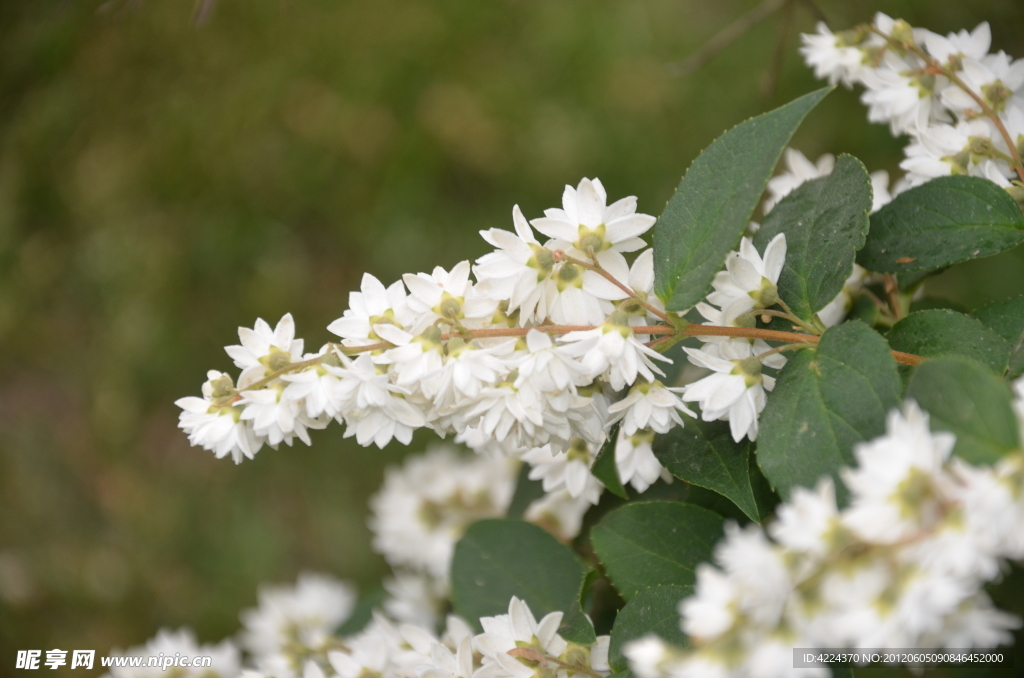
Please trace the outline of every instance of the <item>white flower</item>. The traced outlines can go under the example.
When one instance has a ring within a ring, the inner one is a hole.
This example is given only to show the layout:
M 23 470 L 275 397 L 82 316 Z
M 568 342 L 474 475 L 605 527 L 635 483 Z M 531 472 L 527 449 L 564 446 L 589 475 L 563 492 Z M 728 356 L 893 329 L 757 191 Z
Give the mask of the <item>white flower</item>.
M 562 611 L 551 612 L 538 622 L 525 602 L 513 596 L 510 602 L 508 614 L 491 617 L 484 617 L 480 619 L 484 632 L 473 640 L 475 648 L 489 660 L 500 665 L 510 675 L 520 678 L 528 678 L 534 675 L 534 670 L 518 659 L 507 654 L 509 650 L 524 647 L 555 657 L 560 656 L 567 648 L 568 644 L 557 632 L 563 617 Z
M 683 426 L 683 421 L 678 412 L 683 412 L 690 416 L 697 416 L 674 393 L 659 381 L 649 382 L 636 381 L 625 398 L 609 406 L 608 410 L 611 417 L 608 424 L 622 420 L 622 431 L 629 437 L 641 429 L 649 429 L 659 433 L 666 433 L 674 426 Z
M 802 487 L 794 488 L 790 500 L 778 508 L 777 519 L 769 528 L 770 535 L 780 544 L 795 553 L 806 553 L 820 557 L 825 555 L 832 547 L 831 539 L 839 523 L 839 515 L 837 510 L 834 485 L 831 478 L 823 478 L 813 491 Z
M 659 637 L 652 634 L 626 643 L 623 648 L 623 653 L 630 662 L 630 669 L 641 678 L 659 678 L 667 674 L 665 665 L 673 658 L 672 647 Z
M 265 438 L 267 443 L 275 448 L 281 442 L 291 445 L 296 436 L 307 445 L 311 444 L 307 428 L 320 429 L 325 427 L 327 422 L 308 417 L 300 408 L 297 402 L 283 397 L 285 386 L 284 382 L 280 382 L 276 385 L 258 390 L 242 391 L 240 405 L 244 406 L 241 416 L 242 420 L 250 422 L 256 435 Z
M 966 58 L 961 59 L 962 71 L 958 74 L 968 89 L 977 94 L 997 113 L 1004 111 L 1010 105 L 1024 108 L 1024 96 L 1019 91 L 1024 83 L 1024 60 L 1011 61 L 1004 53 L 1000 52 L 982 59 Z M 968 111 L 979 111 L 979 107 L 975 99 L 954 83 L 941 91 L 942 102 L 951 109 L 961 115 Z
M 498 443 L 516 448 L 529 448 L 542 446 L 551 442 L 566 446 L 575 432 L 583 436 L 589 399 L 566 392 L 545 394 L 536 391 L 528 381 L 517 386 L 508 380 L 483 388 L 476 400 L 467 400 L 463 408 L 453 416 L 456 430 L 476 429 L 476 435 L 482 435 Z
M 382 365 L 391 365 L 394 373 L 394 383 L 408 393 L 417 391 L 432 399 L 440 386 L 440 375 L 444 362 L 444 344 L 440 329 L 435 326 L 427 326 L 422 333 L 415 336 L 392 326 L 378 326 L 379 332 L 383 338 L 396 346 L 372 358 L 374 363 Z
M 651 360 L 652 358 L 671 363 L 669 359 L 643 344 L 634 333 L 621 312 L 617 311 L 599 327 L 589 330 L 572 332 L 565 335 L 563 341 L 567 343 L 597 340 L 591 349 L 583 356 L 582 363 L 593 377 L 606 377 L 613 389 L 619 390 L 633 383 L 640 376 L 649 381 L 655 381 L 654 373 L 664 376 Z
M 661 477 L 664 469 L 653 453 L 652 445 L 654 440 L 654 431 L 646 430 L 641 430 L 629 435 L 625 433 L 624 429 L 620 429 L 615 450 L 616 466 L 620 481 L 623 485 L 630 484 L 640 493 L 644 492 Z
M 811 163 L 804 154 L 794 148 L 787 148 L 784 153 L 785 171 L 769 180 L 766 188 L 770 196 L 764 200 L 763 210 L 766 215 L 782 199 L 805 182 L 831 174 L 835 164 L 835 156 L 831 154 L 825 154 L 819 157 L 816 163 Z
M 739 611 L 739 594 L 736 583 L 727 575 L 709 564 L 703 563 L 697 566 L 695 594 L 681 601 L 679 607 L 682 618 L 682 629 L 688 635 L 695 638 L 706 639 L 717 637 L 732 627 Z
M 383 610 L 395 620 L 430 629 L 435 628 L 443 613 L 449 594 L 449 588 L 446 581 L 437 579 L 426 573 L 401 570 L 396 570 L 393 577 L 384 579 L 383 585 L 389 596 L 382 604 Z
M 816 78 L 828 80 L 831 85 L 841 82 L 848 88 L 858 81 L 866 68 L 864 54 L 858 46 L 847 44 L 847 35 L 836 36 L 830 31 L 824 22 L 817 22 L 817 34 L 801 34 L 803 46 L 799 49 L 807 64 L 813 68 Z
M 458 645 L 455 653 L 442 644 L 434 644 L 431 651 L 429 664 L 420 665 L 416 670 L 418 678 L 472 678 L 475 671 L 472 643 L 471 637 L 465 637 Z
M 387 288 L 375 277 L 364 272 L 360 292 L 351 292 L 349 296 L 349 308 L 343 312 L 343 317 L 332 322 L 326 329 L 343 338 L 342 343 L 347 346 L 361 346 L 379 343 L 382 339 L 375 333 L 374 326 L 381 324 L 394 325 L 402 329 L 414 322 L 417 316 L 408 307 L 406 300 L 406 291 L 402 281 L 397 281 Z
M 968 121 L 962 121 L 955 125 L 941 124 L 932 125 L 920 131 L 915 142 L 905 149 L 906 159 L 899 165 L 908 172 L 907 178 L 911 185 L 919 185 L 935 177 L 957 174 L 978 175 L 986 158 L 978 153 L 986 143 L 990 145 L 994 132 L 992 124 L 986 118 L 978 118 Z
M 778 353 L 761 359 L 761 354 L 771 350 L 765 342 L 758 340 L 752 343 L 745 339 L 706 344 L 701 350 L 684 348 L 693 364 L 713 370 L 713 374 L 685 386 L 682 398 L 686 402 L 699 401 L 704 421 L 728 420 L 733 439 L 738 442 L 745 436 L 752 440 L 756 440 L 758 429 L 758 418 L 766 403 L 765 391 L 774 389 L 775 379 L 762 373 L 762 364 L 777 369 L 785 365 L 785 358 Z
M 786 170 L 772 178 L 766 186 L 770 196 L 763 202 L 763 210 L 766 214 L 783 198 L 807 181 L 830 175 L 834 168 L 835 156 L 831 154 L 822 154 L 814 164 L 799 151 L 788 147 L 784 154 Z M 883 170 L 871 173 L 873 196 L 873 213 L 892 200 L 888 190 L 889 174 Z
M 725 317 L 734 318 L 748 311 L 773 305 L 778 298 L 777 283 L 785 262 L 786 252 L 786 240 L 783 232 L 773 238 L 766 247 L 763 259 L 749 237 L 742 238 L 739 251 L 733 251 L 726 257 L 725 270 L 717 273 L 713 281 L 714 291 L 707 296 L 709 302 L 721 308 Z
M 793 586 L 782 549 L 768 540 L 762 528 L 753 525 L 742 528 L 730 521 L 725 524 L 725 538 L 716 545 L 715 558 L 736 588 L 735 598 L 738 611 L 758 625 L 774 626 L 778 623 Z
M 164 627 L 144 645 L 131 648 L 122 653 L 114 649 L 110 654 L 116 656 L 143 657 L 142 665 L 138 667 L 118 667 L 112 666 L 108 675 L 112 678 L 155 678 L 168 675 L 163 666 L 146 666 L 148 658 L 161 656 L 171 658 L 179 655 L 191 659 L 195 657 L 211 657 L 211 664 L 205 667 L 175 666 L 171 673 L 182 678 L 234 678 L 240 674 L 240 652 L 230 641 L 226 640 L 216 645 L 198 643 L 193 632 L 186 627 L 173 631 Z
M 179 427 L 188 434 L 190 444 L 215 452 L 216 458 L 222 458 L 230 454 L 236 464 L 241 463 L 243 457 L 252 459 L 263 445 L 263 438 L 257 435 L 247 423 L 241 420 L 242 408 L 236 404 L 237 392 L 229 375 L 212 370 L 207 373 L 208 380 L 202 387 L 204 398 L 184 397 L 174 403 L 184 411 L 179 416 Z
M 957 66 L 958 62 L 965 57 L 976 60 L 981 60 L 987 55 L 991 45 L 991 31 L 988 22 L 982 22 L 971 33 L 963 29 L 957 33 L 950 33 L 945 37 L 930 31 L 926 31 L 924 45 L 928 53 L 941 63 Z
M 435 267 L 432 273 L 404 274 L 403 279 L 410 292 L 407 302 L 411 311 L 420 315 L 413 329 L 408 330 L 414 334 L 418 334 L 439 319 L 455 323 L 465 320 L 477 320 L 491 317 L 497 309 L 496 301 L 476 292 L 469 280 L 470 268 L 469 261 L 462 261 L 449 272 L 440 267 Z
M 600 324 L 609 309 L 609 302 L 601 300 L 623 298 L 623 293 L 599 275 L 568 261 L 556 261 L 552 248 L 561 244 L 551 240 L 544 248 L 537 242 L 529 225 L 516 205 L 513 212 L 516 235 L 498 228 L 480 232 L 483 238 L 500 249 L 477 260 L 474 270 L 480 282 L 479 293 L 497 301 L 508 301 L 508 314 L 518 314 L 518 325 L 524 326 L 549 320 L 562 325 Z M 628 268 L 619 254 L 619 258 L 609 262 L 617 275 L 628 276 Z
M 237 366 L 243 370 L 239 378 L 239 387 L 244 388 L 255 381 L 261 379 L 291 363 L 302 359 L 304 341 L 294 338 L 295 328 L 291 314 L 285 314 L 273 330 L 263 319 L 257 319 L 253 329 L 239 327 L 238 332 L 241 345 L 229 346 L 224 349 Z
M 867 87 L 861 98 L 862 103 L 868 106 L 868 118 L 870 122 L 888 123 L 893 136 L 909 133 L 913 134 L 925 128 L 935 118 L 935 88 L 944 86 L 948 80 L 940 76 L 927 79 L 918 74 L 923 64 L 913 55 L 898 56 L 891 51 L 886 51 L 879 67 L 863 71 L 860 81 Z
M 240 616 L 243 626 L 242 645 L 259 660 L 274 654 L 294 652 L 297 645 L 313 651 L 319 650 L 341 624 L 349 617 L 355 606 L 357 595 L 353 585 L 326 575 L 302 573 L 294 586 L 264 586 L 260 588 L 257 608 L 243 611 Z
M 553 452 L 550 445 L 535 448 L 522 455 L 521 459 L 532 466 L 528 477 L 532 480 L 542 480 L 543 489 L 547 492 L 554 492 L 564 487 L 574 499 L 583 496 L 590 496 L 594 494 L 592 486 L 601 483 L 589 472 L 596 455 L 596 449 L 581 438 L 575 438 L 567 451 Z
M 396 629 L 387 619 L 374 611 L 372 622 L 357 636 L 345 640 L 346 651 L 332 651 L 327 654 L 330 665 L 340 678 L 357 678 L 361 676 L 374 675 L 390 678 L 412 678 L 415 674 L 415 668 L 427 662 L 430 650 L 436 639 L 426 630 L 405 624 Z
M 656 221 L 655 217 L 636 213 L 636 197 L 630 196 L 607 206 L 607 194 L 600 180 L 583 178 L 576 189 L 567 185 L 562 197 L 563 209 L 545 209 L 545 218 L 535 219 L 530 223 L 540 232 L 554 240 L 547 247 L 566 250 L 572 256 L 591 258 L 591 254 L 606 269 L 622 259 L 621 253 L 637 251 L 645 246 L 644 241 L 638 237 L 651 228 Z
M 281 375 L 281 379 L 288 383 L 282 396 L 286 399 L 297 402 L 308 418 L 317 419 L 323 415 L 329 418 L 339 417 L 335 396 L 338 386 L 338 378 L 321 364 L 304 370 Z M 303 359 L 319 358 L 322 363 L 340 367 L 341 363 L 329 345 L 325 345 L 318 354 L 307 354 Z
M 583 517 L 592 506 L 597 504 L 604 489 L 602 483 L 588 481 L 584 491 L 579 497 L 573 497 L 566 488 L 551 492 L 532 502 L 524 513 L 524 519 L 540 526 L 564 540 L 575 539 L 581 532 Z
M 869 442 L 857 444 L 854 449 L 859 467 L 843 469 L 842 477 L 852 496 L 850 508 L 844 513 L 843 523 L 866 540 L 889 543 L 902 539 L 916 530 L 937 520 L 941 512 L 937 500 L 939 475 L 955 443 L 955 435 L 943 432 L 930 432 L 927 416 L 913 401 L 906 401 L 901 412 L 895 410 L 888 415 L 886 434 Z
M 342 359 L 343 368 L 325 366 L 328 372 L 340 377 L 336 393 L 338 401 L 337 409 L 343 416 L 347 424 L 345 437 L 356 436 L 359 444 L 366 446 L 373 442 L 382 448 L 394 437 L 405 444 L 410 443 L 413 429 L 426 425 L 423 412 L 405 398 L 401 388 L 391 383 L 387 375 L 378 372 L 369 354 L 363 353 L 354 360 Z
M 515 464 L 504 458 L 490 458 L 477 455 L 462 458 L 451 447 L 437 446 L 426 453 L 409 458 L 400 468 L 392 467 L 387 470 L 383 487 L 370 501 L 371 513 L 369 524 L 374 535 L 373 546 L 391 565 L 425 571 L 439 581 L 447 581 L 449 565 L 455 543 L 471 523 L 479 519 L 502 516 L 511 500 L 516 478 Z
M 634 261 L 629 270 L 628 287 L 634 291 L 639 299 L 658 310 L 664 312 L 663 302 L 655 295 L 653 290 L 655 281 L 654 264 L 654 250 L 650 248 L 640 253 Z M 631 325 L 649 324 L 660 321 L 657 315 L 646 309 L 640 309 L 631 315 L 630 321 Z
M 507 358 L 516 348 L 516 339 L 507 340 L 486 348 L 481 348 L 457 338 L 448 340 L 444 364 L 438 375 L 435 404 L 442 411 L 450 410 L 462 404 L 463 401 L 477 398 L 486 386 L 502 381 L 509 373 L 511 366 Z
M 549 334 L 536 330 L 531 330 L 526 337 L 526 346 L 529 353 L 516 363 L 517 377 L 514 384 L 517 388 L 527 384 L 539 393 L 563 392 L 576 393 L 576 386 L 589 384 L 592 380 L 589 370 L 580 363 L 579 358 L 596 345 L 597 339 L 556 345 Z

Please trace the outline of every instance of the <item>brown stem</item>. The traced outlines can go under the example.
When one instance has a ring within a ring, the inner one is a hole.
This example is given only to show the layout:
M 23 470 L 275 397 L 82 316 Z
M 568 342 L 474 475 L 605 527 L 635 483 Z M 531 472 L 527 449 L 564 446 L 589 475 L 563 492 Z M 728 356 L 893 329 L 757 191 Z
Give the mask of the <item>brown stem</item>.
M 892 353 L 898 363 L 913 366 L 917 366 L 924 362 L 927 358 L 913 354 L 893 350 Z
M 902 315 L 902 311 L 899 296 L 899 288 L 897 279 L 892 274 L 884 274 L 884 286 L 895 320 L 901 319 Z
M 756 328 L 730 327 L 692 324 L 684 330 L 685 336 L 715 336 L 757 338 L 772 341 L 778 341 L 790 343 L 816 343 L 820 342 L 820 337 L 816 335 L 786 332 Z
M 712 59 L 719 53 L 756 25 L 781 8 L 789 0 L 764 0 L 764 1 L 731 23 L 716 34 L 695 52 L 683 60 L 668 65 L 669 70 L 676 75 L 686 75 L 697 70 Z
M 757 338 L 769 341 L 778 341 L 793 345 L 802 344 L 816 344 L 821 340 L 819 335 L 786 332 L 764 329 L 691 324 L 681 331 L 669 325 L 635 326 L 630 328 L 634 334 L 659 336 L 669 339 L 676 337 L 713 336 Z M 530 328 L 502 328 L 465 330 L 474 338 L 489 338 L 523 336 L 534 330 L 557 335 L 597 329 L 601 326 L 548 325 Z M 291 363 L 246 387 L 243 391 L 256 390 L 268 385 L 285 374 L 320 364 L 321 356 L 307 360 Z M 394 347 L 390 342 L 379 342 L 363 346 L 351 347 L 330 343 L 331 348 L 349 355 Z M 898 362 L 909 365 L 917 365 L 924 361 L 924 357 L 896 351 L 891 351 Z M 442 340 L 447 340 L 453 336 L 460 336 L 458 332 L 442 334 Z M 242 398 L 238 394 L 227 404 L 232 404 Z

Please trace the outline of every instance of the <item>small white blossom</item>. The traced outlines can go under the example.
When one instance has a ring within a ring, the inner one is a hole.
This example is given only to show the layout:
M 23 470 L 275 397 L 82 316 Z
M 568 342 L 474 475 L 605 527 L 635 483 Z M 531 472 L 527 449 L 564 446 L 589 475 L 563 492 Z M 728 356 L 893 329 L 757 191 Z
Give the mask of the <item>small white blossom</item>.
M 382 489 L 369 500 L 372 513 L 369 524 L 374 535 L 373 546 L 391 565 L 425 571 L 439 581 L 447 581 L 448 569 L 455 543 L 471 523 L 479 519 L 503 516 L 514 491 L 516 472 L 514 463 L 504 458 L 490 458 L 478 455 L 462 458 L 450 447 L 436 446 L 425 454 L 411 457 L 400 467 L 388 468 Z
M 654 430 L 640 430 L 632 434 L 627 435 L 624 429 L 620 429 L 615 449 L 615 457 L 617 470 L 620 481 L 623 485 L 630 484 L 639 492 L 643 493 L 662 476 L 664 469 L 653 453 Z
M 947 460 L 955 443 L 955 436 L 944 432 L 930 432 L 927 416 L 913 401 L 907 401 L 902 412 L 894 411 L 887 418 L 887 434 L 867 443 L 858 444 L 854 449 L 859 467 L 843 470 L 843 481 L 855 496 L 844 518 L 844 524 L 863 538 L 881 542 L 894 542 L 938 519 L 940 511 L 937 495 L 940 471 Z
M 384 579 L 383 585 L 389 596 L 382 604 L 384 611 L 393 618 L 398 621 L 429 629 L 435 628 L 442 616 L 450 594 L 447 582 L 436 578 L 424 572 L 396 570 L 393 577 Z
M 224 349 L 237 365 L 243 371 L 239 378 L 239 386 L 243 388 L 255 381 L 261 379 L 291 363 L 302 359 L 304 343 L 302 339 L 295 339 L 295 326 L 291 314 L 285 314 L 273 330 L 263 319 L 257 319 L 253 329 L 239 327 L 238 332 L 241 345 L 229 346 Z
M 267 671 L 266 660 L 283 653 L 288 657 L 300 647 L 313 652 L 322 651 L 336 629 L 349 617 L 355 606 L 357 595 L 352 585 L 327 575 L 302 573 L 294 586 L 264 586 L 260 588 L 257 608 L 243 611 L 240 616 L 243 625 L 242 644 L 254 657 L 263 670 Z
M 580 533 L 584 516 L 591 507 L 597 504 L 604 489 L 600 482 L 592 482 L 588 479 L 584 492 L 577 497 L 573 497 L 566 488 L 547 493 L 542 497 L 532 502 L 524 513 L 524 519 L 540 526 L 564 540 L 575 539 Z
M 723 315 L 734 318 L 748 311 L 773 305 L 778 299 L 777 283 L 785 262 L 786 252 L 785 233 L 779 233 L 766 246 L 763 259 L 749 237 L 742 238 L 739 251 L 733 251 L 726 257 L 725 270 L 717 273 L 713 281 L 714 291 L 707 296 L 708 301 L 722 309 Z
M 808 65 L 812 67 L 817 78 L 828 80 L 831 85 L 841 81 L 848 89 L 854 83 L 859 81 L 866 67 L 864 54 L 857 44 L 849 45 L 847 35 L 834 35 L 823 22 L 817 22 L 817 34 L 801 34 L 803 45 L 800 50 Z
M 112 666 L 108 674 L 109 678 L 156 678 L 168 675 L 163 666 L 146 666 L 148 658 L 159 656 L 173 658 L 179 655 L 183 657 L 211 657 L 210 665 L 205 667 L 192 667 L 176 666 L 173 670 L 174 675 L 183 678 L 234 678 L 240 674 L 240 654 L 238 648 L 227 639 L 216 645 L 198 643 L 194 634 L 189 628 L 183 628 L 173 631 L 163 627 L 145 645 L 130 648 L 122 653 L 115 649 L 110 654 L 114 656 L 143 657 L 142 666 Z
M 174 403 L 183 410 L 179 416 L 179 426 L 189 437 L 190 444 L 212 451 L 218 459 L 230 455 L 237 465 L 245 458 L 252 459 L 265 442 L 241 418 L 243 411 L 237 404 L 238 394 L 229 375 L 212 370 L 207 373 L 208 380 L 202 386 L 203 398 L 187 397 L 178 400 Z
M 649 429 L 659 433 L 666 433 L 674 426 L 684 426 L 679 411 L 691 416 L 697 416 L 674 393 L 659 381 L 649 382 L 637 381 L 623 399 L 609 406 L 609 424 L 622 420 L 622 430 L 628 437 L 642 429 Z
M 361 282 L 360 292 L 350 292 L 349 297 L 349 308 L 343 312 L 343 317 L 332 322 L 326 329 L 342 338 L 344 346 L 362 346 L 378 343 L 383 340 L 376 333 L 373 327 L 383 324 L 396 326 L 400 329 L 404 329 L 415 321 L 417 315 L 411 311 L 406 303 L 407 293 L 402 281 L 397 281 L 387 288 L 375 277 L 365 272 Z
M 778 354 L 762 357 L 771 348 L 760 339 L 752 343 L 745 339 L 716 343 L 708 343 L 700 350 L 684 348 L 693 364 L 713 370 L 713 374 L 687 385 L 684 389 L 682 400 L 689 402 L 700 402 L 703 421 L 728 420 L 733 439 L 738 442 L 745 436 L 756 441 L 759 415 L 766 405 L 765 391 L 774 389 L 775 379 L 762 373 L 762 365 L 780 369 L 785 363 L 785 358 Z
M 593 484 L 601 485 L 591 473 L 590 469 L 596 456 L 595 447 L 576 437 L 566 451 L 554 452 L 549 445 L 532 449 L 522 455 L 521 459 L 532 466 L 528 477 L 532 480 L 541 480 L 545 492 L 554 492 L 564 487 L 574 499 L 583 496 L 593 496 Z

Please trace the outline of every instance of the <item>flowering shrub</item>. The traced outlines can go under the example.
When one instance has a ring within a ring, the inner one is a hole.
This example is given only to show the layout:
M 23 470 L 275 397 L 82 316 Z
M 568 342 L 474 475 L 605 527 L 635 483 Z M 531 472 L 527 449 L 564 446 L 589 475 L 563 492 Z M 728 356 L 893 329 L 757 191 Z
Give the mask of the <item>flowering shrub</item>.
M 988 26 L 944 37 L 879 14 L 872 25 L 804 37 L 803 54 L 821 79 L 864 86 L 869 118 L 911 138 L 897 183 L 847 155 L 810 161 L 786 145 L 829 86 L 728 130 L 695 160 L 659 219 L 640 212 L 634 197 L 619 198 L 595 178 L 565 188 L 560 206 L 530 220 L 514 206 L 511 229 L 480 233 L 494 249 L 477 260 L 384 284 L 367 273 L 344 314 L 327 328 L 339 339 L 307 353 L 290 316 L 239 330 L 240 344 L 226 348 L 240 375 L 210 371 L 200 397 L 181 398 L 181 426 L 193 443 L 238 463 L 338 421 L 361 445 L 409 444 L 414 430 L 427 427 L 466 446 L 473 455 L 442 446 L 391 471 L 371 504 L 374 545 L 395 569 L 385 599 L 360 605 L 349 584 L 307 575 L 294 587 L 261 590 L 259 608 L 241 614 L 248 665 L 270 677 L 591 678 L 632 670 L 639 678 L 793 674 L 793 648 L 993 647 L 1010 642 L 1021 619 L 996 607 L 984 588 L 1024 557 L 1024 379 L 1024 298 L 999 301 L 968 314 L 916 304 L 930 275 L 959 262 L 1003 251 L 1024 241 L 1024 62 L 989 52 Z M 788 170 L 771 178 L 783 153 Z

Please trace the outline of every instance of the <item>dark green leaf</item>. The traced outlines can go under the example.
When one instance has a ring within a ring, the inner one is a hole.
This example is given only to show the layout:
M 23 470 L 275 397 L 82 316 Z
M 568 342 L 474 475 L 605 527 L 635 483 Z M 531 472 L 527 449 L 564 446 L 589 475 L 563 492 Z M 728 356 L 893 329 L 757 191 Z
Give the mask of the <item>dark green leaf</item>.
M 609 664 L 614 671 L 623 671 L 628 669 L 628 662 L 621 652 L 626 643 L 652 633 L 679 647 L 688 647 L 688 639 L 681 629 L 678 605 L 682 599 L 692 594 L 692 586 L 659 586 L 640 591 L 628 602 L 618 615 L 611 633 L 609 652 Z
M 628 601 L 638 592 L 650 587 L 667 585 L 692 586 L 695 578 L 694 571 L 699 563 L 710 559 L 714 545 L 723 534 L 723 518 L 707 510 L 688 504 L 670 502 L 644 502 L 628 504 L 608 514 L 592 531 L 593 546 L 616 590 Z
M 628 500 L 629 496 L 623 486 L 619 477 L 615 456 L 615 450 L 620 424 L 616 424 L 609 433 L 607 441 L 603 444 L 591 468 L 592 473 L 610 492 L 619 497 Z
M 511 597 L 516 596 L 525 601 L 537 619 L 553 611 L 565 612 L 559 632 L 568 640 L 581 643 L 596 642 L 593 627 L 583 614 L 579 600 L 585 574 L 584 569 L 571 551 L 548 532 L 532 524 L 516 520 L 491 519 L 474 522 L 456 546 L 451 569 L 452 602 L 455 612 L 479 628 L 478 618 L 507 613 Z
M 823 476 L 830 475 L 836 478 L 839 467 L 853 463 L 852 447 L 855 443 L 872 438 L 884 432 L 886 413 L 897 404 L 901 389 L 894 358 L 882 337 L 859 321 L 852 321 L 826 330 L 816 348 L 796 351 L 781 372 L 760 419 L 757 458 L 763 473 L 784 498 L 788 498 L 794 486 L 812 487 Z M 843 497 L 845 491 L 841 483 L 837 483 L 837 494 Z
M 669 433 L 656 436 L 653 449 L 657 458 L 674 476 L 687 482 L 719 493 L 730 499 L 753 521 L 760 522 L 774 508 L 775 498 L 769 485 L 757 466 L 753 444 L 745 439 L 739 443 L 733 441 L 727 421 L 705 422 L 683 415 L 685 426 L 672 428 Z
M 521 518 L 529 507 L 532 502 L 541 498 L 545 495 L 542 482 L 538 480 L 530 480 L 529 475 L 531 468 L 528 463 L 522 463 L 519 470 L 515 492 L 510 503 L 506 514 L 507 518 Z
M 741 123 L 718 138 L 699 155 L 688 170 L 655 226 L 654 237 L 656 292 L 670 310 L 686 310 L 705 297 L 714 276 L 721 268 L 726 256 L 737 244 L 785 147 L 805 116 L 833 88 L 829 87 L 805 95 L 784 106 Z
M 1019 244 L 1024 238 L 1024 216 L 1014 200 L 1001 188 L 987 179 L 964 176 L 950 176 L 937 178 L 902 193 L 871 217 L 871 225 L 865 246 L 858 255 L 857 262 L 871 271 L 900 274 L 937 269 L 950 264 L 992 255 Z
M 352 636 L 363 630 L 372 618 L 372 614 L 375 609 L 379 609 L 388 595 L 384 588 L 376 588 L 360 595 L 358 602 L 352 613 L 342 626 L 336 630 L 339 636 Z
M 953 452 L 971 464 L 992 464 L 1008 452 L 1019 449 L 1020 443 L 1017 420 L 1011 406 L 1011 394 L 1005 382 L 991 373 L 985 366 L 964 358 L 951 356 L 930 360 L 917 367 L 909 383 L 906 397 L 917 401 L 920 406 L 929 413 L 931 429 L 953 432 L 958 438 Z
M 785 233 L 787 246 L 785 265 L 778 282 L 780 296 L 800 317 L 807 320 L 833 300 L 842 289 L 853 268 L 856 253 L 864 244 L 869 224 L 868 215 L 872 205 L 872 189 L 870 176 L 862 163 L 851 155 L 841 155 L 831 175 L 806 182 L 780 201 L 765 218 L 753 241 L 761 253 L 771 240 L 780 233 Z
M 1009 347 L 1003 338 L 976 319 L 948 309 L 933 309 L 912 313 L 895 324 L 886 337 L 892 349 L 930 358 L 946 355 L 961 355 L 982 362 L 1001 375 L 1005 370 L 1009 359 Z
M 997 333 L 1008 343 L 1011 353 L 1009 361 L 1008 377 L 1015 378 L 1024 372 L 1024 296 L 991 304 L 975 311 L 973 315 L 981 321 L 984 325 Z

